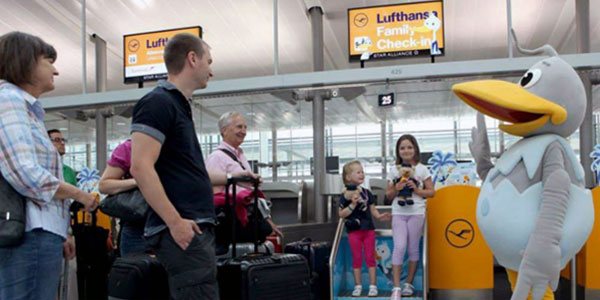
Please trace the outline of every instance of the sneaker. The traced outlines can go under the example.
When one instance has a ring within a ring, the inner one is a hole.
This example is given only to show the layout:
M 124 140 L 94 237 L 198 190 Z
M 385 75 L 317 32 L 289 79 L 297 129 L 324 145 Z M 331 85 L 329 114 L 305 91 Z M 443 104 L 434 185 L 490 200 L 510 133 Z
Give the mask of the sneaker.
M 401 206 L 405 206 L 406 204 L 406 202 L 402 200 L 398 200 L 398 204 Z
M 352 296 L 354 297 L 358 297 L 361 296 L 362 290 L 362 286 L 360 285 L 356 285 L 353 290 L 352 292 Z
M 400 288 L 396 287 L 394 289 L 393 287 L 392 293 L 390 299 L 391 300 L 401 300 L 401 292 L 402 292 Z
M 369 286 L 368 297 L 374 297 L 378 296 L 378 289 L 376 285 L 371 285 Z
M 412 284 L 408 283 L 404 283 L 403 287 L 402 285 L 402 290 L 401 295 L 404 296 L 409 296 L 413 295 L 414 291 L 414 287 Z
M 407 199 L 406 202 L 407 205 L 414 205 L 414 201 L 411 199 Z

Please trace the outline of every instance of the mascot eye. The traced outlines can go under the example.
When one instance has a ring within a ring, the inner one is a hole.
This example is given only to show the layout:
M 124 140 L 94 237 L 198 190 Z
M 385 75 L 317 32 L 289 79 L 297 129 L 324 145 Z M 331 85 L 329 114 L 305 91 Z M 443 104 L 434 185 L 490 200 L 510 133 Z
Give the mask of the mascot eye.
M 539 80 L 540 79 L 542 74 L 541 70 L 537 69 L 531 69 L 522 77 L 519 83 L 519 84 L 525 88 L 529 88 L 536 84 Z

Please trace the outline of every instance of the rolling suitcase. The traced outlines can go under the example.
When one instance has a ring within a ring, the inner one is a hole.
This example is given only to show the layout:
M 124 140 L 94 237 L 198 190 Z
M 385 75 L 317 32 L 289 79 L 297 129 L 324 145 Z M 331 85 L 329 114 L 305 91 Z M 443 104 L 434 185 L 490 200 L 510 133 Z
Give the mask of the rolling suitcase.
M 217 260 L 217 274 L 221 299 L 260 300 L 264 299 L 273 300 L 306 300 L 310 298 L 310 281 L 309 268 L 304 257 L 297 254 L 267 254 L 257 253 L 259 239 L 255 239 L 255 249 L 254 253 L 237 257 L 235 233 L 235 223 L 232 227 L 232 258 L 222 259 Z M 234 178 L 227 181 L 226 191 L 229 191 L 229 186 L 233 183 L 233 203 L 231 207 L 235 207 L 236 183 L 242 181 L 254 183 L 254 189 L 258 191 L 258 180 L 246 178 Z M 226 193 L 226 206 L 229 202 L 228 197 L 229 193 Z M 255 207 L 259 201 L 255 198 Z
M 107 229 L 97 226 L 97 220 L 96 211 L 91 213 L 92 217 L 91 224 L 86 224 L 83 220 L 79 223 L 77 211 L 83 206 L 75 201 L 71 207 L 71 211 L 73 223 L 72 226 L 76 247 L 77 275 L 78 295 L 80 300 L 105 300 L 107 296 L 107 288 L 108 274 L 110 267 L 110 258 L 107 244 L 109 232 Z
M 310 238 L 305 238 L 299 241 L 286 244 L 284 251 L 286 253 L 294 253 L 303 255 L 308 261 L 311 273 L 311 288 L 314 300 L 323 300 L 329 298 L 329 288 L 330 284 L 329 267 L 329 258 L 331 254 L 332 246 L 330 242 L 318 241 L 313 242 Z
M 108 300 L 150 300 L 154 299 L 158 300 L 169 299 L 169 294 L 168 279 L 166 271 L 155 256 L 150 254 L 132 254 L 117 259 L 113 265 L 109 275 L 108 287 L 109 293 Z

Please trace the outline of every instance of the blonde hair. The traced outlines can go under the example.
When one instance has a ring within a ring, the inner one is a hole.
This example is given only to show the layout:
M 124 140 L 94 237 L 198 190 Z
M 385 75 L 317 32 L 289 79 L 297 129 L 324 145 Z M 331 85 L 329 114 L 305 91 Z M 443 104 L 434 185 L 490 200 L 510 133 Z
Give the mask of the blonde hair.
M 350 182 L 348 182 L 346 178 L 352 171 L 353 166 L 357 165 L 362 167 L 362 165 L 359 160 L 354 160 L 345 164 L 343 168 L 342 177 L 344 184 L 350 184 Z

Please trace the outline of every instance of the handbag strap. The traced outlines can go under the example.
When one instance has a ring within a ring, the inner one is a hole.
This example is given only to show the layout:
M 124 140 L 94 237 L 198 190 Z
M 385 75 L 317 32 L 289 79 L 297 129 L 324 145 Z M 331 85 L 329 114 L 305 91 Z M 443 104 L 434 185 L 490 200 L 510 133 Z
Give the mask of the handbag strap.
M 9 211 L 1 211 L 0 209 L 0 220 L 6 221 L 15 220 L 13 221 L 25 222 L 25 219 L 18 216 L 18 214 L 11 214 L 11 212 Z
M 226 154 L 232 159 L 240 165 L 243 170 L 247 170 L 246 169 L 243 165 L 232 152 L 228 150 L 223 148 L 221 148 L 217 149 L 225 153 Z

